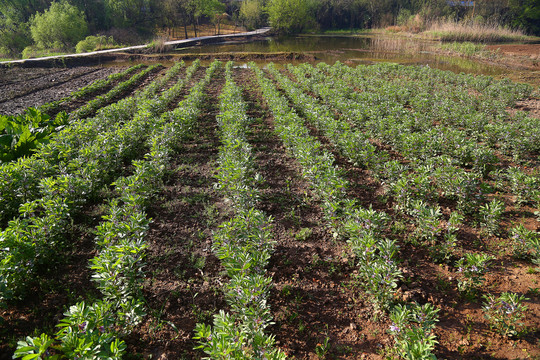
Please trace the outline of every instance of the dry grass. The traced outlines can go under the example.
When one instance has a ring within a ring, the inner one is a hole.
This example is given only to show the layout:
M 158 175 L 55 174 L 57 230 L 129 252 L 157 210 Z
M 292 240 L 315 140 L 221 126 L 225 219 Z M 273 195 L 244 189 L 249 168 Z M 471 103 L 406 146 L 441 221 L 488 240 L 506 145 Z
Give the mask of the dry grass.
M 447 21 L 434 22 L 424 34 L 442 41 L 460 41 L 483 42 L 496 42 L 515 41 L 526 40 L 527 36 L 522 31 L 504 28 L 494 24 L 486 24 L 470 23 Z

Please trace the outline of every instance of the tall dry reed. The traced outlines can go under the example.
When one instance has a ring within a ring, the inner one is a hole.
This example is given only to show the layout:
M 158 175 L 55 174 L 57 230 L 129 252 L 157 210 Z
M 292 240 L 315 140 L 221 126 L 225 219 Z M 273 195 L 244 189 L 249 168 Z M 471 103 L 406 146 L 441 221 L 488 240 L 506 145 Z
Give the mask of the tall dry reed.
M 431 24 L 430 28 L 424 33 L 429 36 L 444 41 L 460 41 L 483 42 L 499 42 L 524 40 L 528 37 L 521 31 L 502 27 L 496 24 L 487 24 L 460 22 L 447 21 L 439 21 Z

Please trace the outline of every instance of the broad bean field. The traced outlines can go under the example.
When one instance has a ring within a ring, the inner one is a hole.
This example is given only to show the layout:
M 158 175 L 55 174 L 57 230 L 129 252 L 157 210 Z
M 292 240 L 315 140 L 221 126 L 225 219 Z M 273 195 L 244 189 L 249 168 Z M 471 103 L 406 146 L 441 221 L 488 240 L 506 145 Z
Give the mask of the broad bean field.
M 540 359 L 540 119 L 522 104 L 540 101 L 539 88 L 488 77 L 440 71 L 427 66 L 316 64 L 259 65 L 213 62 L 205 66 L 198 60 L 188 64 L 179 61 L 170 67 L 138 65 L 116 71 L 60 98 L 16 114 L 0 115 L 0 359 L 388 359 L 473 359 Z

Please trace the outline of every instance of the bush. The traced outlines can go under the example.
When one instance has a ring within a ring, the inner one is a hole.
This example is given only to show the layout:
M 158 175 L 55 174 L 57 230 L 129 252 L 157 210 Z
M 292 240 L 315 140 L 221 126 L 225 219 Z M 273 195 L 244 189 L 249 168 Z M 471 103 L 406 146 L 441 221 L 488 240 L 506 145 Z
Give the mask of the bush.
M 30 21 L 30 28 L 32 37 L 39 48 L 53 48 L 55 47 L 70 48 L 85 36 L 88 31 L 87 23 L 83 12 L 67 2 L 53 2 L 48 10 L 43 13 L 37 13 Z
M 36 46 L 27 46 L 22 52 L 22 59 L 36 58 L 50 56 L 60 55 L 65 54 L 65 51 L 57 47 L 58 48 L 44 49 L 39 48 Z
M 25 47 L 30 45 L 32 42 L 28 25 L 29 24 L 23 23 L 18 24 L 9 18 L 0 19 L 0 29 L 5 29 L 5 31 L 0 31 L 0 54 L 7 56 L 18 56 Z
M 88 36 L 83 40 L 79 41 L 76 46 L 76 52 L 79 53 L 88 52 L 115 47 L 116 45 L 112 36 L 108 37 L 101 35 L 97 36 Z

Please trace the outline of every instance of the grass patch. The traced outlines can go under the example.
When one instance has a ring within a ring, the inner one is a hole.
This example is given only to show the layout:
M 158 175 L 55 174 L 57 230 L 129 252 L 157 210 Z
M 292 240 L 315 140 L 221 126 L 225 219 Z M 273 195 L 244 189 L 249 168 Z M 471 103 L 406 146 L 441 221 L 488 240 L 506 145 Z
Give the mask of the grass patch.
M 53 56 L 64 55 L 68 54 L 68 52 L 63 51 L 56 49 L 37 49 L 39 48 L 32 46 L 28 46 L 30 47 L 25 48 L 22 53 L 22 58 L 25 59 L 36 58 Z
M 441 48 L 444 50 L 456 52 L 467 56 L 471 56 L 479 54 L 486 52 L 486 45 L 482 44 L 477 44 L 470 42 L 451 42 L 453 43 L 441 44 Z

